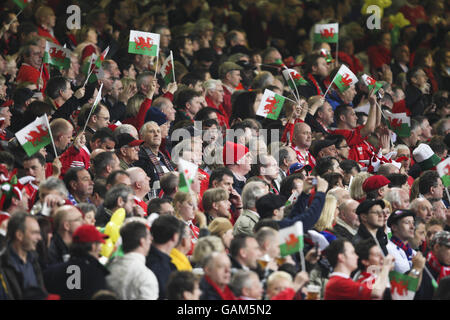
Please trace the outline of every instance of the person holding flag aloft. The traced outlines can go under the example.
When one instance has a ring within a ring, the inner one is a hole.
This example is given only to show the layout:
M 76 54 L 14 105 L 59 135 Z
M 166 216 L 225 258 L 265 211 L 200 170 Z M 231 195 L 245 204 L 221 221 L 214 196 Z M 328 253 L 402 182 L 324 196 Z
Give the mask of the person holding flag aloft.
M 353 106 L 353 100 L 356 95 L 355 85 L 358 81 L 357 77 L 353 73 L 346 65 L 342 65 L 339 69 L 334 69 L 330 74 L 330 79 L 333 79 L 332 83 L 328 89 L 329 91 L 326 96 L 326 100 L 330 103 L 334 110 L 340 105 L 345 104 Z
M 327 79 L 330 71 L 329 66 L 325 58 L 321 54 L 315 53 L 310 55 L 305 58 L 305 78 L 308 82 L 308 85 L 302 86 L 298 86 L 298 90 L 300 95 L 306 98 L 317 95 L 321 95 L 323 96 L 326 91 L 327 87 Z
M 369 95 L 370 108 L 367 121 L 364 125 L 357 126 L 357 117 L 353 108 L 349 105 L 343 104 L 336 108 L 334 114 L 337 126 L 337 130 L 331 130 L 331 134 L 338 134 L 344 136 L 349 146 L 350 146 L 349 159 L 359 162 L 361 160 L 370 160 L 375 154 L 375 148 L 367 140 L 368 136 L 375 131 L 375 129 L 381 124 L 381 111 L 377 104 L 376 98 L 372 90 Z

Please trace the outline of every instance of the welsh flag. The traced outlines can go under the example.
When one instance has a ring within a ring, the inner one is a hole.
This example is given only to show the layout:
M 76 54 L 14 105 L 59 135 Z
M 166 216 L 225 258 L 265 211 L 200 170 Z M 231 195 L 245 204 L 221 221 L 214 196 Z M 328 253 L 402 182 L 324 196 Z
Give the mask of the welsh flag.
M 320 53 L 325 59 L 327 63 L 330 63 L 334 61 L 334 60 L 330 52 L 327 50 L 323 48 L 320 51 Z
M 180 191 L 188 193 L 190 192 L 190 187 L 193 181 L 199 167 L 195 164 L 185 160 L 181 158 L 179 158 L 178 166 L 179 176 L 179 191 Z
M 170 54 L 165 60 L 160 70 L 161 75 L 166 85 L 167 85 L 175 80 L 173 76 L 174 72 L 173 67 L 174 66 L 173 61 L 173 57 L 172 52 L 171 50 Z
M 294 91 L 297 86 L 305 85 L 309 83 L 304 79 L 296 70 L 292 69 L 286 69 L 282 71 L 282 74 L 284 78 L 287 82 L 290 88 Z
M 272 120 L 277 120 L 282 108 L 286 98 L 270 90 L 266 89 L 262 98 L 256 114 L 265 118 L 274 119 Z
M 160 39 L 160 34 L 139 31 L 131 30 L 130 33 L 128 52 L 130 53 L 146 55 L 151 56 L 157 56 L 158 52 L 159 45 Z
M 414 278 L 410 276 L 394 271 L 389 272 L 389 276 L 391 287 L 391 295 L 393 300 L 413 300 L 413 299 L 418 288 L 418 278 Z
M 287 206 L 291 204 L 294 204 L 297 200 L 299 195 L 297 191 L 293 191 L 291 195 L 287 201 L 286 200 L 285 206 Z
M 362 77 L 364 84 L 368 86 L 369 92 L 375 87 L 374 94 L 382 87 L 382 84 L 378 82 L 373 78 L 366 74 L 365 73 Z
M 109 46 L 100 54 L 102 55 L 98 56 L 94 53 L 88 58 L 90 59 L 85 59 L 85 62 L 83 66 L 82 71 L 85 75 L 87 75 L 91 72 L 90 76 L 89 77 L 89 83 L 92 83 L 98 80 L 98 79 L 102 79 L 104 74 L 102 66 L 102 64 L 105 59 L 105 58 L 109 51 Z
M 51 138 L 49 133 L 47 116 L 45 113 L 43 116 L 39 117 L 34 121 L 16 133 L 15 135 L 18 141 L 22 146 L 29 157 L 34 154 L 46 146 L 51 143 Z
M 71 51 L 58 45 L 48 41 L 46 41 L 45 54 L 44 52 L 43 62 L 50 64 L 62 69 L 70 69 L 70 61 Z
M 333 80 L 333 82 L 341 92 L 343 92 L 347 90 L 350 86 L 356 84 L 358 81 L 357 77 L 353 74 L 353 73 L 346 65 L 342 65 L 338 71 L 336 75 Z
M 405 114 L 407 113 L 392 113 L 388 111 L 384 111 L 386 115 L 388 121 L 387 124 L 389 128 L 393 131 L 400 137 L 409 137 L 411 133 L 411 121 L 410 117 Z
M 295 224 L 289 227 L 279 230 L 279 238 L 280 254 L 282 257 L 296 253 L 303 249 L 304 245 L 303 236 L 303 225 L 301 221 L 297 221 Z
M 316 24 L 314 27 L 314 41 L 317 42 L 338 43 L 339 25 L 338 23 L 334 23 L 332 24 Z
M 440 162 L 436 167 L 437 171 L 440 176 L 445 187 L 446 187 L 450 186 L 450 158 L 448 158 L 445 160 Z
M 23 10 L 26 6 L 32 2 L 32 0 L 13 0 L 13 1 L 19 8 Z

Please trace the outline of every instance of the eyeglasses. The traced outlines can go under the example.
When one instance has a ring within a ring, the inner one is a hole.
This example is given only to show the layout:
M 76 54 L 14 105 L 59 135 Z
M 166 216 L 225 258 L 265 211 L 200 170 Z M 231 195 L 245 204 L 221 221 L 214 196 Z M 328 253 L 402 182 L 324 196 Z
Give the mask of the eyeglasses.
M 367 213 L 372 214 L 374 214 L 379 216 L 383 216 L 384 215 L 383 211 L 370 211 Z

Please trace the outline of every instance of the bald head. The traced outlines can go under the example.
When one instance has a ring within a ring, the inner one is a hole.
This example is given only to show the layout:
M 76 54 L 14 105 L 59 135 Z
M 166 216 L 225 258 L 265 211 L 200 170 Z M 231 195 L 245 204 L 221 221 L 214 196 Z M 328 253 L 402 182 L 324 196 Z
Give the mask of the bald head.
M 146 176 L 146 174 L 144 170 L 142 168 L 138 167 L 132 167 L 126 170 L 126 171 L 129 175 L 132 184 L 133 184 L 137 181 L 143 180 L 142 179 L 142 177 Z
M 311 129 L 309 125 L 303 122 L 299 123 L 297 123 L 294 127 L 293 139 L 293 143 L 298 147 L 302 149 L 307 149 L 311 146 L 312 140 L 312 133 Z
M 339 207 L 343 202 L 345 200 L 351 199 L 351 197 L 349 191 L 343 188 L 339 187 L 336 187 L 328 191 L 328 194 L 333 195 L 337 200 L 337 206 Z
M 342 200 L 342 202 L 340 206 L 339 207 L 339 218 L 341 219 L 350 226 L 356 230 L 359 226 L 360 222 L 356 213 L 356 208 L 358 207 L 359 203 L 359 202 L 353 199 L 344 199 L 346 200 Z

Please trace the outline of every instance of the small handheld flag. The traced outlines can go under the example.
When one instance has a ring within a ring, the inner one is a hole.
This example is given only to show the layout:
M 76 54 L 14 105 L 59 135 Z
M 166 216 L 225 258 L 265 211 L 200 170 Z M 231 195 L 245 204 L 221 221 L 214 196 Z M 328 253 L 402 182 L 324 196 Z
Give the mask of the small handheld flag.
M 338 23 L 334 23 L 332 24 L 316 24 L 314 27 L 314 41 L 317 42 L 338 43 L 339 25 Z
M 21 145 L 29 157 L 34 154 L 51 143 L 51 138 L 49 132 L 49 128 L 47 125 L 47 116 L 45 113 L 43 116 L 39 117 L 34 121 L 16 133 L 15 135 L 18 141 Z
M 265 118 L 276 120 L 278 119 L 280 113 L 286 98 L 270 90 L 266 89 L 262 98 L 256 114 Z
M 131 30 L 130 33 L 129 43 L 128 50 L 129 53 L 146 55 L 151 56 L 158 56 L 160 38 L 160 34 Z

